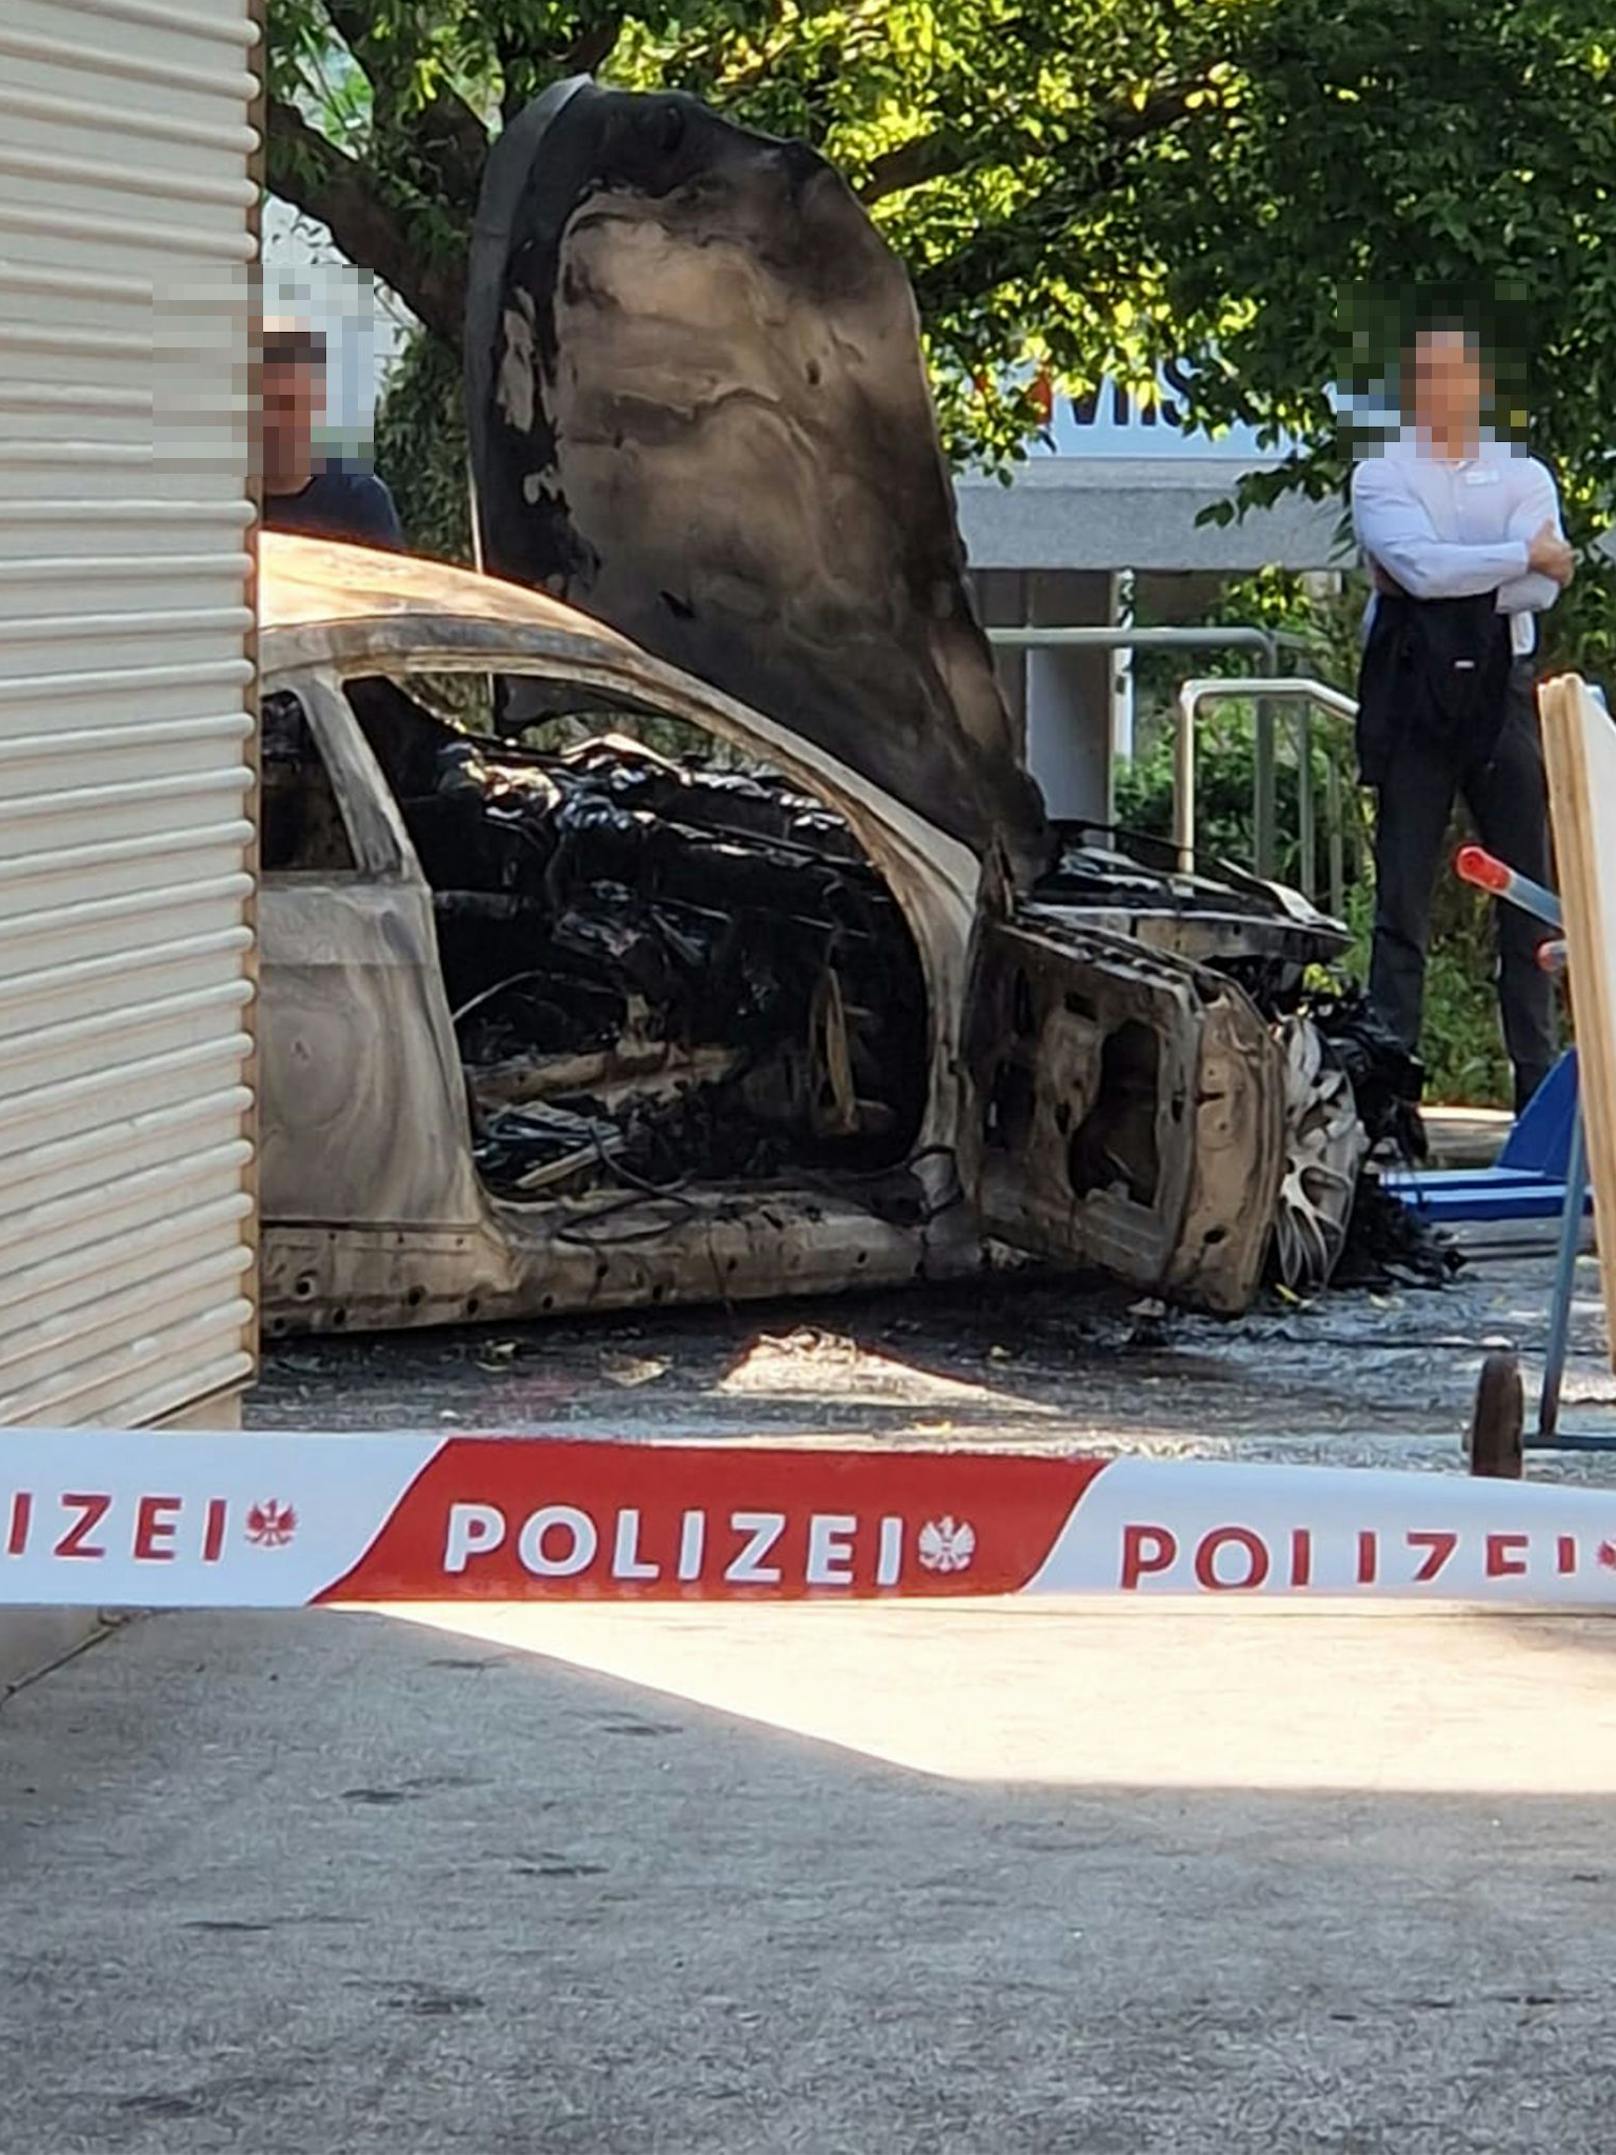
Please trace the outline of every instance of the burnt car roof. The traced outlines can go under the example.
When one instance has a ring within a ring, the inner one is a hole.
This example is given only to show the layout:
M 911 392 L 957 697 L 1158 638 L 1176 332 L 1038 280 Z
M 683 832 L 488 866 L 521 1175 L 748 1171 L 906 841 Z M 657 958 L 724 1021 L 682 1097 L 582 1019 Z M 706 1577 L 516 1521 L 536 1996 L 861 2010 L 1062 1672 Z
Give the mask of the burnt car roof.
M 467 409 L 484 557 L 498 571 L 562 596 L 836 756 L 981 856 L 1002 855 L 1025 884 L 1048 863 L 1043 798 L 1016 756 L 1012 726 L 965 583 L 965 561 L 907 273 L 838 172 L 808 146 L 738 129 L 687 96 L 603 91 L 582 80 L 556 85 L 505 129 L 487 160 L 472 252 L 466 340 Z
M 628 653 L 637 648 L 605 624 L 545 594 L 465 568 L 406 554 L 265 530 L 259 537 L 258 619 L 264 632 L 391 619 L 410 614 L 460 617 L 572 635 Z
M 655 656 L 607 625 L 552 597 L 455 565 L 336 542 L 265 531 L 259 541 L 258 612 L 265 683 L 300 667 L 334 664 L 349 675 L 410 665 L 539 674 L 548 666 L 607 690 L 614 708 L 662 711 L 719 736 L 828 799 L 854 823 L 872 856 L 893 868 L 892 847 L 906 856 L 923 847 L 955 891 L 974 890 L 977 865 L 964 847 L 831 751 L 778 720 Z

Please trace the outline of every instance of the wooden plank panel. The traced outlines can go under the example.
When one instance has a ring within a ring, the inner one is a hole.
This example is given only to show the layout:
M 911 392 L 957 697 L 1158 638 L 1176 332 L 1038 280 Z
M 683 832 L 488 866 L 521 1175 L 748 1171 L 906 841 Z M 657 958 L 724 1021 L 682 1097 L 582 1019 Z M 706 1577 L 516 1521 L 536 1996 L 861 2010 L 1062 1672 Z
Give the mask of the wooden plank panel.
M 1612 1361 L 1616 1367 L 1616 725 L 1578 676 L 1564 676 L 1543 685 L 1540 700 L 1551 809 L 1567 935 L 1570 982 L 1578 1045 L 1580 1093 L 1597 1216 L 1602 1289 Z

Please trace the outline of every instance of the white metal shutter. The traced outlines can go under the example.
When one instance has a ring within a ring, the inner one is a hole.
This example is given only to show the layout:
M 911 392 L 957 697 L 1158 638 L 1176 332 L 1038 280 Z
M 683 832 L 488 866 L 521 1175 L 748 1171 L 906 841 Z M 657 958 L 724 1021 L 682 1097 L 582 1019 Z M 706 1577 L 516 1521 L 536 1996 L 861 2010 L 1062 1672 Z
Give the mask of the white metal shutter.
M 147 1422 L 241 1385 L 253 1370 L 253 1195 L 250 1132 L 251 861 L 248 354 L 252 304 L 254 35 L 247 0 L 0 0 L 0 1423 Z

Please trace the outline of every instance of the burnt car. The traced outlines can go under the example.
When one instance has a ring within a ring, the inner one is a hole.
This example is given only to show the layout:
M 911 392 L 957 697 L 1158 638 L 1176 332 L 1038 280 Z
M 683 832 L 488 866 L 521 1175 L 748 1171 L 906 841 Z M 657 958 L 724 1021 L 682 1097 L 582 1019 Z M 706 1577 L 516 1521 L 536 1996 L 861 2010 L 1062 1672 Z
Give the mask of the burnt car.
M 489 157 L 468 277 L 466 395 L 482 564 L 492 575 L 270 535 L 263 548 L 262 1283 L 269 1329 L 359 1327 L 830 1290 L 960 1274 L 1004 1250 L 1089 1270 L 1220 1312 L 1245 1308 L 1270 1260 L 1303 1284 L 1329 1276 L 1369 1139 L 1346 1069 L 1299 1005 L 1305 977 L 1346 939 L 1299 898 L 1234 876 L 1179 876 L 1090 832 L 1052 829 L 1025 769 L 972 601 L 907 276 L 837 172 L 807 147 L 745 132 L 680 96 L 638 96 L 562 83 L 508 126 Z
M 1295 1003 L 1307 968 L 1339 950 L 1342 933 L 1293 895 L 1231 877 L 1184 877 L 1109 853 L 1086 833 L 1051 833 L 1052 866 L 1019 893 L 989 848 L 980 853 L 824 747 L 546 595 L 437 563 L 269 534 L 262 545 L 261 1203 L 263 1309 L 268 1331 L 361 1328 L 870 1287 L 968 1272 L 1000 1247 L 1111 1276 L 1219 1312 L 1247 1306 L 1282 1222 L 1317 1238 L 1327 1272 L 1367 1141 L 1346 1080 Z M 491 711 L 515 689 L 551 710 L 552 747 L 497 738 Z

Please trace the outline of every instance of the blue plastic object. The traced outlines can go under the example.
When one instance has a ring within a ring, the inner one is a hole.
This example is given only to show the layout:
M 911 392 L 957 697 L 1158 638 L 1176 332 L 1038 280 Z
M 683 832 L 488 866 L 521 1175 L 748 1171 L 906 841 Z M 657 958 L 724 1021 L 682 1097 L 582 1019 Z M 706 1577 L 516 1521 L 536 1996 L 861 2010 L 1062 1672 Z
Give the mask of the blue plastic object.
M 1578 1110 L 1577 1054 L 1566 1051 L 1516 1122 L 1496 1165 L 1486 1169 L 1418 1171 L 1385 1176 L 1385 1186 L 1411 1207 L 1438 1224 L 1454 1226 L 1502 1221 L 1524 1221 L 1559 1217 L 1564 1207 Z
M 1561 1231 L 1543 1371 L 1538 1428 L 1535 1439 L 1524 1440 L 1548 1446 L 1560 1438 L 1559 1422 L 1582 1226 L 1588 1191 L 1586 1148 L 1581 1118 L 1574 1115 Z M 1584 1449 L 1616 1450 L 1616 1441 L 1607 1435 L 1597 1440 L 1580 1440 Z M 1573 1436 L 1566 1441 L 1575 1448 L 1580 1441 Z
M 1565 1052 L 1515 1123 L 1494 1171 L 1521 1171 L 1555 1179 L 1564 1184 L 1567 1177 L 1578 1110 L 1578 1075 L 1576 1050 Z

